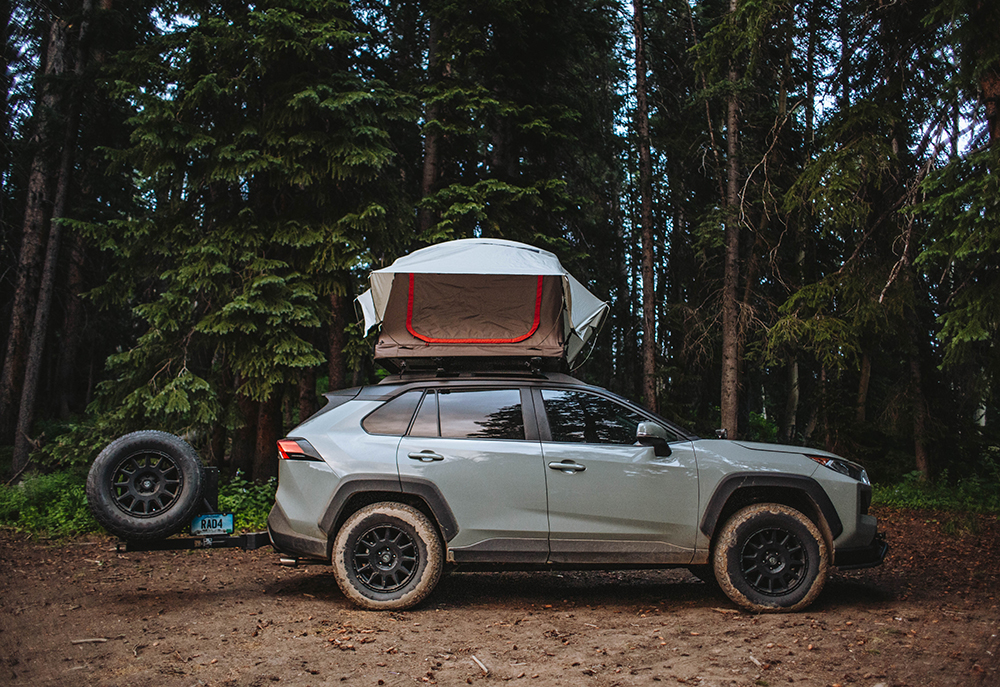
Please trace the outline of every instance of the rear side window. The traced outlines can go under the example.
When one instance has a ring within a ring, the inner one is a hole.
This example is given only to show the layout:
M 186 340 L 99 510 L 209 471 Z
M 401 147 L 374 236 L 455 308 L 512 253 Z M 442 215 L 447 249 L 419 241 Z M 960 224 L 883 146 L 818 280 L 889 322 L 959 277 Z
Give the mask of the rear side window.
M 448 390 L 428 391 L 421 406 L 410 432 L 410 436 L 439 436 L 449 438 L 478 438 L 524 440 L 525 434 L 520 393 L 519 389 L 491 389 L 487 390 Z
M 371 434 L 392 435 L 404 435 L 410 425 L 410 421 L 423 393 L 420 389 L 407 392 L 389 401 L 370 414 L 362 421 L 362 425 L 366 432 Z

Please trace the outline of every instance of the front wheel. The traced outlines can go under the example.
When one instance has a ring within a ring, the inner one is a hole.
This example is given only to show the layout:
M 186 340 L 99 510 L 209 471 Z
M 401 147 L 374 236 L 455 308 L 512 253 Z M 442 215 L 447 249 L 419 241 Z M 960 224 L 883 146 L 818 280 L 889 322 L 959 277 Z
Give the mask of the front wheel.
M 429 595 L 439 581 L 443 566 L 443 546 L 436 529 L 427 516 L 411 506 L 390 502 L 370 504 L 351 515 L 339 530 L 334 542 L 332 562 L 335 578 L 343 593 L 355 604 L 371 610 L 397 610 L 409 608 L 419 603 Z
M 720 586 L 730 599 L 739 605 L 756 612 L 787 612 L 801 610 L 814 601 L 824 586 L 829 570 L 829 555 L 826 543 L 816 524 L 798 510 L 781 504 L 761 503 L 738 510 L 726 523 L 720 533 L 714 549 L 713 564 L 715 574 Z

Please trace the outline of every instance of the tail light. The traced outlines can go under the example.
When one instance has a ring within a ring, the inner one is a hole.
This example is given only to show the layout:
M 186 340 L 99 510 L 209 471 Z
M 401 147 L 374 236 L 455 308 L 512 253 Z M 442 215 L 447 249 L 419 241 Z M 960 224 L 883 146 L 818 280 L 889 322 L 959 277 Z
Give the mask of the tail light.
M 283 460 L 291 460 L 322 461 L 322 457 L 310 443 L 304 439 L 285 438 L 278 441 L 277 444 L 279 458 Z

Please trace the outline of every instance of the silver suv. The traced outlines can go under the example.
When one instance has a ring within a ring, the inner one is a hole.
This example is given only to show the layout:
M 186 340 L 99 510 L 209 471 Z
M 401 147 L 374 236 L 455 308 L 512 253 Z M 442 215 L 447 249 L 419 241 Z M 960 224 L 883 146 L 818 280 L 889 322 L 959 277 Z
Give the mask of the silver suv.
M 871 488 L 863 467 L 830 453 L 812 449 L 698 437 L 612 393 L 560 373 L 507 373 L 391 376 L 379 384 L 327 394 L 327 405 L 279 442 L 279 486 L 268 524 L 274 547 L 293 557 L 331 561 L 339 587 L 355 604 L 368 609 L 403 609 L 417 604 L 433 591 L 446 565 L 461 569 L 651 568 L 688 567 L 702 578 L 713 576 L 732 601 L 754 611 L 796 611 L 810 604 L 820 593 L 831 567 L 856 568 L 881 564 L 887 548 L 869 511 Z

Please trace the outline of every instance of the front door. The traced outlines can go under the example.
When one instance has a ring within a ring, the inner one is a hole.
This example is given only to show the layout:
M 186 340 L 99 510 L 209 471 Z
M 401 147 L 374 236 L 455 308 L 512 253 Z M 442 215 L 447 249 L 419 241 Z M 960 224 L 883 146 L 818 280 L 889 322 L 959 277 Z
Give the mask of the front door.
M 694 554 L 698 508 L 698 478 L 693 446 L 690 441 L 670 442 L 670 456 L 656 456 L 653 447 L 636 445 L 637 423 L 650 419 L 614 399 L 581 390 L 550 389 L 538 391 L 548 422 L 548 432 L 543 431 L 542 449 L 549 502 L 550 561 L 560 563 L 689 564 Z

